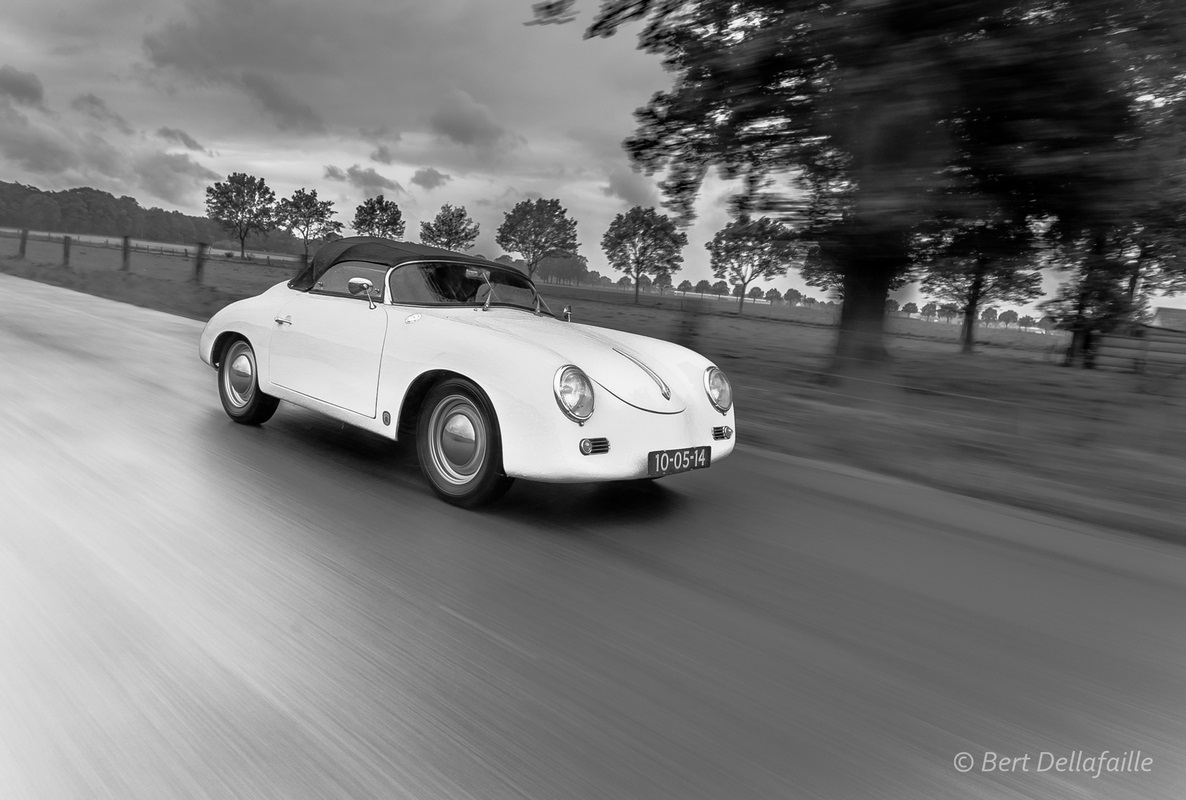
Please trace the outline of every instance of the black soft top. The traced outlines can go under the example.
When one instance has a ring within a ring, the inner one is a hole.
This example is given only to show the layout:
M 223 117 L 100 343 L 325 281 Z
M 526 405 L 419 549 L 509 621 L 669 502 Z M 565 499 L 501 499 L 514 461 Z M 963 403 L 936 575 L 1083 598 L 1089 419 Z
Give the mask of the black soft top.
M 343 238 L 324 244 L 318 249 L 308 265 L 287 285 L 292 289 L 307 291 L 312 288 L 319 277 L 334 264 L 346 261 L 363 261 L 390 267 L 409 262 L 427 260 L 448 261 L 492 268 L 505 267 L 500 264 L 476 257 L 457 253 L 441 248 L 415 243 L 397 241 L 385 238 L 359 236 Z

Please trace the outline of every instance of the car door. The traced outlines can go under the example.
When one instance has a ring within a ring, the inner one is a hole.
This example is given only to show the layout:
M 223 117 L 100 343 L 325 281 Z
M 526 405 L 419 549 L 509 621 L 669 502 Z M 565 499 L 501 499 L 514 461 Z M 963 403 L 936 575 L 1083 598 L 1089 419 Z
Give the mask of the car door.
M 344 262 L 330 267 L 309 292 L 297 293 L 285 304 L 273 323 L 269 352 L 270 380 L 277 385 L 374 419 L 380 366 L 388 320 L 388 307 L 381 302 L 386 268 L 362 262 Z M 365 294 L 352 294 L 347 286 L 351 278 L 367 278 L 378 292 L 373 308 Z

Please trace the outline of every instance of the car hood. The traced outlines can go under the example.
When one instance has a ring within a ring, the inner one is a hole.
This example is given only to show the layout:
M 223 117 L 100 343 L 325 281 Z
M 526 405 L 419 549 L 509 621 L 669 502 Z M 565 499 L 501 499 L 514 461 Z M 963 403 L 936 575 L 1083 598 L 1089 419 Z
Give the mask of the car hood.
M 468 309 L 463 312 L 450 311 L 439 318 L 486 331 L 497 336 L 513 339 L 553 353 L 559 358 L 580 368 L 600 387 L 632 406 L 656 413 L 673 414 L 683 412 L 687 399 L 678 391 L 682 384 L 675 372 L 655 358 L 615 338 L 612 331 L 591 326 L 562 322 L 550 317 L 539 316 L 518 310 L 494 309 L 487 311 Z

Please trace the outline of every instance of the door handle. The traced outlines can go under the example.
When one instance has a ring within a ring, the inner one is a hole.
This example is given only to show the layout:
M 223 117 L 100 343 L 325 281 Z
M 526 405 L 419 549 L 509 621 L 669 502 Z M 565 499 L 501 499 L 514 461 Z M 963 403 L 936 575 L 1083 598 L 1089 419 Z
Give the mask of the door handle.
M 279 324 L 284 325 L 291 325 L 292 323 L 290 315 L 285 317 L 276 317 L 274 321 Z

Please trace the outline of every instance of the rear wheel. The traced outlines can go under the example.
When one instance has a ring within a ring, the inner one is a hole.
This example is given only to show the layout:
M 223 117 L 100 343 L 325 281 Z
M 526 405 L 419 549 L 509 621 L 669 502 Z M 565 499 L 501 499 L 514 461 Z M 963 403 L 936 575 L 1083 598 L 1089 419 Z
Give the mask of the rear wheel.
M 231 419 L 241 424 L 256 425 L 262 424 L 272 417 L 278 406 L 279 400 L 259 390 L 256 356 L 250 344 L 245 339 L 236 339 L 227 346 L 219 365 L 219 394 L 224 409 Z
M 513 481 L 502 473 L 501 444 L 496 418 L 486 398 L 474 384 L 464 379 L 450 379 L 439 384 L 429 391 L 420 409 L 417 436 L 417 448 L 421 469 L 433 489 L 441 498 L 454 505 L 469 508 L 493 501 L 505 493 Z

